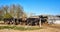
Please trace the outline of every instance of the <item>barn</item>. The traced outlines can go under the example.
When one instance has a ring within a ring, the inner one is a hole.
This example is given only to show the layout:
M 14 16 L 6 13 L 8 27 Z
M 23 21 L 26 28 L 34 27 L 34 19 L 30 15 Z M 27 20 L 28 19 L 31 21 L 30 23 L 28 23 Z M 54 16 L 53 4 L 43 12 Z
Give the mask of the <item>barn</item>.
M 60 24 L 60 18 L 56 16 L 51 15 L 49 16 L 48 17 L 48 24 Z

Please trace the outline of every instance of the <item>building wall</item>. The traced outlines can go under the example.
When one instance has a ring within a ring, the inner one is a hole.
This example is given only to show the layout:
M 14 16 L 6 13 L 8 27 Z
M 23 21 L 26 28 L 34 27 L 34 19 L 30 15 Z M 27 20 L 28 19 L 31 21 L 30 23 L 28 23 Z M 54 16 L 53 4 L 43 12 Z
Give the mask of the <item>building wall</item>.
M 57 20 L 53 23 L 56 24 L 60 24 L 60 20 Z
M 51 16 L 51 18 L 49 15 L 48 20 L 48 24 L 60 24 L 60 18 L 55 16 Z

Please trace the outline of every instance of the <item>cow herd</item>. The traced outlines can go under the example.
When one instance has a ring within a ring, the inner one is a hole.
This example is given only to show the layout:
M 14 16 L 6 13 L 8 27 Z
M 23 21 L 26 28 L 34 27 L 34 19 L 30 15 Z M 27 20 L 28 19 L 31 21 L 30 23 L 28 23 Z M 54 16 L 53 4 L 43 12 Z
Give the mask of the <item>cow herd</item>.
M 4 23 L 7 24 L 12 24 L 19 25 L 17 24 L 24 25 L 33 25 L 31 26 L 35 25 L 39 25 L 39 22 L 41 21 L 42 24 L 46 22 L 47 20 L 48 19 L 44 19 L 48 17 L 43 17 L 39 16 L 39 18 L 25 18 L 24 20 L 21 18 L 4 18 Z M 40 19 L 41 19 L 42 20 L 40 20 Z

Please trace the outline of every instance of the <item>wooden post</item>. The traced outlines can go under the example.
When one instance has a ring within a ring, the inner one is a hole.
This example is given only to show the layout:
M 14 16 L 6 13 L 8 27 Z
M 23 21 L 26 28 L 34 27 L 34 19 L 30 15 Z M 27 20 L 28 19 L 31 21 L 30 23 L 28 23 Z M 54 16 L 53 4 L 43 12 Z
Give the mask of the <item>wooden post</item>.
M 41 19 L 40 17 L 39 26 L 40 28 L 41 26 Z

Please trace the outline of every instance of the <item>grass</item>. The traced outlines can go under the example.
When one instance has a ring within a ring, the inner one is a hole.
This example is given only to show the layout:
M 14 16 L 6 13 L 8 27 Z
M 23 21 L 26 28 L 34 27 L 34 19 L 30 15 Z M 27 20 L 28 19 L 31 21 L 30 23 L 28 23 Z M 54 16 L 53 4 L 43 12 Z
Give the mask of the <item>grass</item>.
M 23 27 L 11 26 L 0 26 L 0 29 L 9 29 L 20 30 L 35 30 L 40 29 L 42 28 L 32 27 L 26 27 L 28 28 Z

